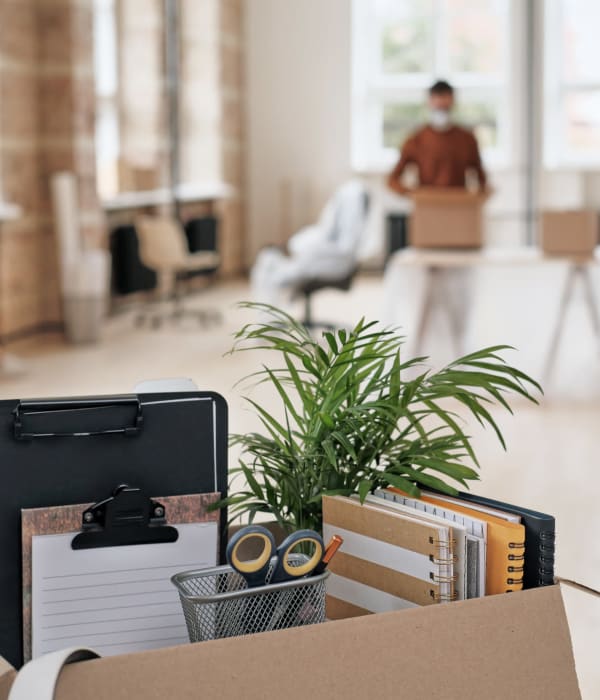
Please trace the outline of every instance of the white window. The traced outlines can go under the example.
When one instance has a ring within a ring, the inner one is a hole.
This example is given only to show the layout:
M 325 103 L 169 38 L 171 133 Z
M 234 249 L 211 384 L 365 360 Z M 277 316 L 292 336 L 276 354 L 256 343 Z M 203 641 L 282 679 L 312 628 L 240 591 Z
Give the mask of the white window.
M 397 157 L 398 149 L 408 134 L 426 119 L 425 97 L 428 87 L 437 79 L 447 79 L 457 90 L 456 118 L 461 123 L 474 129 L 486 165 L 505 165 L 510 157 L 510 114 L 508 94 L 510 80 L 511 36 L 510 27 L 512 0 L 412 0 L 353 0 L 353 21 L 352 157 L 354 168 L 360 171 L 380 171 L 390 168 Z
M 96 100 L 95 144 L 96 152 L 96 169 L 98 188 L 101 198 L 108 198 L 116 194 L 118 190 L 119 129 L 118 118 L 118 100 L 117 39 L 115 9 L 115 0 L 94 0 L 94 65 Z
M 598 28 L 600 24 L 600 3 L 593 0 L 547 0 L 544 6 L 545 14 L 545 124 L 544 155 L 545 165 L 549 167 L 575 167 L 598 166 L 600 162 L 600 69 L 598 63 Z

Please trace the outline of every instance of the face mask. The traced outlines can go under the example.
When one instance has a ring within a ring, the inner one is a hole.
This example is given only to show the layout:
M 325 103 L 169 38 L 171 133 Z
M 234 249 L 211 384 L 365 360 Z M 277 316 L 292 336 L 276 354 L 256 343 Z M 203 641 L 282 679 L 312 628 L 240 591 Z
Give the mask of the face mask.
M 447 110 L 439 109 L 432 109 L 429 113 L 429 120 L 430 124 L 434 129 L 439 130 L 444 130 L 448 128 L 450 124 L 450 115 Z

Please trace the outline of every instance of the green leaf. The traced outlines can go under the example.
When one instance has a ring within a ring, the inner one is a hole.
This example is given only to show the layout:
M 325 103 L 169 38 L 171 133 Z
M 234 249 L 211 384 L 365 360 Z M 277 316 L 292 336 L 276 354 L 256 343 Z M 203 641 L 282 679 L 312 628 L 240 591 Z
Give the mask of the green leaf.
M 397 474 L 386 472 L 382 472 L 380 477 L 388 483 L 388 484 L 397 488 L 411 496 L 418 497 L 420 492 L 413 482 Z
M 331 429 L 335 428 L 335 422 L 330 415 L 327 414 L 321 411 L 318 414 L 321 419 L 326 426 L 327 427 Z
M 330 332 L 323 333 L 323 335 L 331 351 L 334 356 L 338 354 L 338 348 L 336 340 L 334 334 Z
M 242 465 L 242 469 L 245 477 L 251 489 L 255 496 L 259 499 L 263 499 L 264 497 L 263 491 L 256 480 L 250 469 L 246 466 Z
M 362 504 L 373 487 L 373 482 L 370 480 L 363 480 L 359 483 L 358 490 L 359 497 Z
M 449 485 L 445 482 L 438 478 L 420 471 L 406 470 L 412 473 L 413 477 L 418 484 L 448 493 L 454 495 L 458 494 L 458 490 Z

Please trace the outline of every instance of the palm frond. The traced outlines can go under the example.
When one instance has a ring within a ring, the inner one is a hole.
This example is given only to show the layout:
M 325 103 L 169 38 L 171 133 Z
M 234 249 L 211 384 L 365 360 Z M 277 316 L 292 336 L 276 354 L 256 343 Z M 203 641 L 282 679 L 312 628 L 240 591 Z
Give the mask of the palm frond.
M 267 322 L 246 324 L 235 335 L 231 352 L 265 349 L 280 356 L 275 368 L 267 365 L 241 380 L 273 385 L 282 407 L 279 417 L 252 398 L 246 397 L 262 423 L 265 432 L 231 436 L 231 443 L 242 448 L 239 466 L 232 470 L 232 495 L 218 505 L 229 505 L 230 517 L 244 517 L 251 521 L 258 513 L 267 513 L 285 528 L 306 527 L 321 528 L 321 501 L 323 494 L 358 494 L 362 501 L 373 488 L 393 486 L 416 496 L 422 486 L 456 494 L 455 483 L 464 488 L 478 477 L 479 464 L 466 428 L 469 416 L 482 426 L 492 429 L 503 448 L 506 444 L 492 408 L 513 412 L 508 399 L 515 395 L 537 403 L 534 393 L 543 391 L 536 381 L 507 363 L 502 354 L 513 349 L 506 345 L 493 346 L 465 355 L 436 372 L 421 367 L 427 363 L 428 357 L 403 358 L 403 337 L 396 331 L 363 319 L 350 331 L 324 332 L 321 343 L 311 337 L 305 327 L 284 311 L 262 304 L 243 302 L 240 307 L 269 316 Z M 247 487 L 235 492 L 236 478 L 242 478 Z

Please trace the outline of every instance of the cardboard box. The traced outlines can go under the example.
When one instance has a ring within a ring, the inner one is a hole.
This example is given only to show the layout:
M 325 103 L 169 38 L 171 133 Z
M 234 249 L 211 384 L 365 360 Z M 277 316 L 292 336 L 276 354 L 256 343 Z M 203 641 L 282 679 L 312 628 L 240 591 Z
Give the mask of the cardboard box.
M 414 207 L 411 217 L 409 229 L 409 240 L 411 245 L 418 248 L 480 248 L 483 243 L 483 205 L 490 195 L 486 193 L 472 193 L 460 188 L 423 188 L 416 191 L 412 196 Z
M 284 697 L 289 700 L 348 698 L 437 698 L 445 700 L 504 700 L 521 697 L 530 700 L 572 700 L 580 697 L 570 639 L 560 588 L 555 586 L 515 593 L 331 622 L 315 626 L 214 641 L 138 654 L 80 662 L 65 668 L 59 679 L 55 700 L 140 700 L 213 698 L 261 700 Z M 0 700 L 6 700 L 13 672 L 8 670 L 0 679 Z
M 541 245 L 544 252 L 551 255 L 566 255 L 587 258 L 592 256 L 595 248 L 599 243 L 598 220 L 598 212 L 591 210 L 567 210 L 563 211 L 543 211 L 541 219 Z
M 5 700 L 8 696 L 9 691 L 16 675 L 16 673 L 10 664 L 0 657 L 0 700 Z

